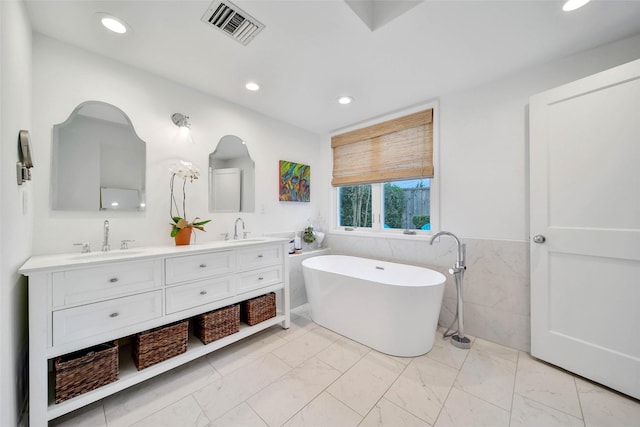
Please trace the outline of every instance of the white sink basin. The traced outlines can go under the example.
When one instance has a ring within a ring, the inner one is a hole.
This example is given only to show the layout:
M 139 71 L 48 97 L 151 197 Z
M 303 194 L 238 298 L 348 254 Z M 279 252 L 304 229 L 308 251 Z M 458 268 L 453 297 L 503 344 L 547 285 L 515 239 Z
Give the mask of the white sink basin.
M 252 238 L 248 239 L 244 239 L 230 240 L 226 241 L 226 243 L 234 244 L 245 243 L 250 243 L 261 242 L 266 241 L 266 239 L 256 238 Z
M 69 259 L 74 260 L 89 260 L 94 261 L 102 259 L 108 259 L 122 257 L 126 257 L 136 255 L 142 253 L 142 251 L 136 250 L 112 250 L 114 251 L 102 252 L 98 252 L 82 253 L 69 257 Z

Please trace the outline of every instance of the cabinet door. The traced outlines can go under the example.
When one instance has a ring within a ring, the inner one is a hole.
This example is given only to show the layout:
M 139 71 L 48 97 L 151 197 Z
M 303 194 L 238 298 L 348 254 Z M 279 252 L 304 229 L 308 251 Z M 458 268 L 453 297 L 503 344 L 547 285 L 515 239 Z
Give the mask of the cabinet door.
M 238 249 L 238 271 L 244 271 L 271 265 L 282 264 L 283 260 L 283 256 L 282 245 L 276 246 L 262 246 L 243 249 Z
M 53 311 L 53 345 L 56 346 L 84 339 L 154 319 L 162 317 L 162 290 L 140 294 L 61 310 Z
M 235 268 L 235 259 L 233 251 L 222 251 L 210 253 L 184 256 L 172 258 L 168 258 L 165 265 L 166 271 L 166 284 L 172 284 L 187 281 L 219 276 L 232 273 Z
M 119 262 L 98 267 L 84 268 L 52 273 L 53 299 L 53 308 L 92 302 L 161 287 L 161 260 L 150 260 L 149 261 Z
M 217 278 L 209 279 L 176 286 L 166 289 L 166 312 L 169 314 L 210 303 L 235 295 L 235 276 L 224 276 Z
M 269 267 L 240 273 L 238 277 L 238 293 L 243 293 L 252 290 L 283 282 L 283 270 L 281 266 L 273 266 Z

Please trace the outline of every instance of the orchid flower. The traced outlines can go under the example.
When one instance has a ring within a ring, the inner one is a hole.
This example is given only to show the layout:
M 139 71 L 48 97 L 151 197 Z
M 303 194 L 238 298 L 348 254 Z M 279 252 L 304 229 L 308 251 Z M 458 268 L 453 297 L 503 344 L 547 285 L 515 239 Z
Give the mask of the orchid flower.
M 169 166 L 169 171 L 171 172 L 170 185 L 170 216 L 173 221 L 172 226 L 171 237 L 174 237 L 182 229 L 188 227 L 196 228 L 202 231 L 205 231 L 203 226 L 212 220 L 196 221 L 201 219 L 197 217 L 190 223 L 186 218 L 186 184 L 188 179 L 191 182 L 199 178 L 201 171 L 190 162 L 181 160 Z M 176 176 L 183 179 L 182 192 L 182 213 L 181 213 L 174 194 L 174 183 Z M 174 215 L 174 206 L 178 215 Z

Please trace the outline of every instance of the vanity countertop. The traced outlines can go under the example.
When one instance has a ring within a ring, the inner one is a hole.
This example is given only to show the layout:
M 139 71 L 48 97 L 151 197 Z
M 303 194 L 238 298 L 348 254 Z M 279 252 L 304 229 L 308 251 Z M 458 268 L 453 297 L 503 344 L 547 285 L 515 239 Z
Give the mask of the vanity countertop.
M 290 239 L 271 237 L 260 237 L 235 240 L 224 240 L 180 246 L 160 246 L 138 247 L 122 250 L 113 250 L 106 252 L 97 251 L 85 253 L 76 252 L 59 254 L 31 256 L 21 267 L 18 271 L 24 275 L 44 270 L 94 265 L 117 261 L 124 261 L 158 257 L 192 254 L 214 250 L 222 250 L 255 245 L 279 243 L 288 243 Z

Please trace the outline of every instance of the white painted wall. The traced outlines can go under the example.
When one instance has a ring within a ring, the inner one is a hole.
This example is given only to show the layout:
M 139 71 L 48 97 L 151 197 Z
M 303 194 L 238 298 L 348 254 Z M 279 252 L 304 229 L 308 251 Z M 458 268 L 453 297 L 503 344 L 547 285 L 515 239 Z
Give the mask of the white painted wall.
M 435 118 L 440 124 L 439 158 L 440 176 L 440 228 L 467 238 L 528 241 L 528 101 L 530 96 L 539 92 L 636 59 L 640 57 L 640 35 L 514 74 L 487 84 L 457 93 L 443 95 L 439 98 L 440 106 Z M 322 159 L 331 165 L 330 137 L 325 137 Z M 322 215 L 329 215 L 331 210 L 327 207 Z
M 34 183 L 35 207 L 33 249 L 35 254 L 77 251 L 71 244 L 88 240 L 95 251 L 99 249 L 102 237 L 102 223 L 107 218 L 110 222 L 113 249 L 123 239 L 135 239 L 133 246 L 164 245 L 173 244 L 169 234 L 169 164 L 181 159 L 193 162 L 204 173 L 198 181 L 187 184 L 187 214 L 190 220 L 195 216 L 214 220 L 206 226 L 207 233 L 197 232 L 197 242 L 220 240 L 220 233 L 232 232 L 237 214 L 208 213 L 207 186 L 206 174 L 209 156 L 223 135 L 234 134 L 244 140 L 256 165 L 256 213 L 241 213 L 251 236 L 303 228 L 308 219 L 317 215 L 326 193 L 318 190 L 321 186 L 312 174 L 312 203 L 284 203 L 278 201 L 278 161 L 282 159 L 311 165 L 313 174 L 320 170 L 318 158 L 322 147 L 320 136 L 283 123 L 234 104 L 201 93 L 181 85 L 37 34 L 34 38 L 33 90 L 35 95 L 33 110 L 33 141 L 38 163 L 38 179 Z M 147 210 L 143 212 L 63 212 L 51 210 L 50 193 L 51 132 L 53 124 L 64 122 L 78 104 L 88 100 L 98 100 L 113 104 L 128 114 L 138 134 L 147 144 Z M 177 112 L 189 115 L 191 123 L 191 141 L 171 122 L 171 115 Z
M 468 238 L 519 240 L 528 240 L 529 231 L 528 178 L 528 107 L 529 97 L 537 93 L 636 59 L 640 57 L 640 35 L 518 73 L 489 84 L 456 94 L 442 96 L 440 100 L 441 112 L 440 122 L 441 212 L 441 227 Z
M 21 186 L 17 185 L 15 164 L 18 160 L 18 134 L 21 129 L 29 130 L 31 126 L 31 29 L 23 3 L 15 1 L 0 1 L 0 201 L 0 414 L 0 426 L 18 426 L 25 397 L 21 376 L 26 367 L 22 364 L 27 342 L 26 307 L 26 280 L 16 272 L 19 267 L 31 254 L 32 208 L 33 182 L 28 182 Z M 38 165 L 41 160 L 36 153 L 33 164 Z M 27 213 L 23 213 L 23 199 L 26 203 Z

